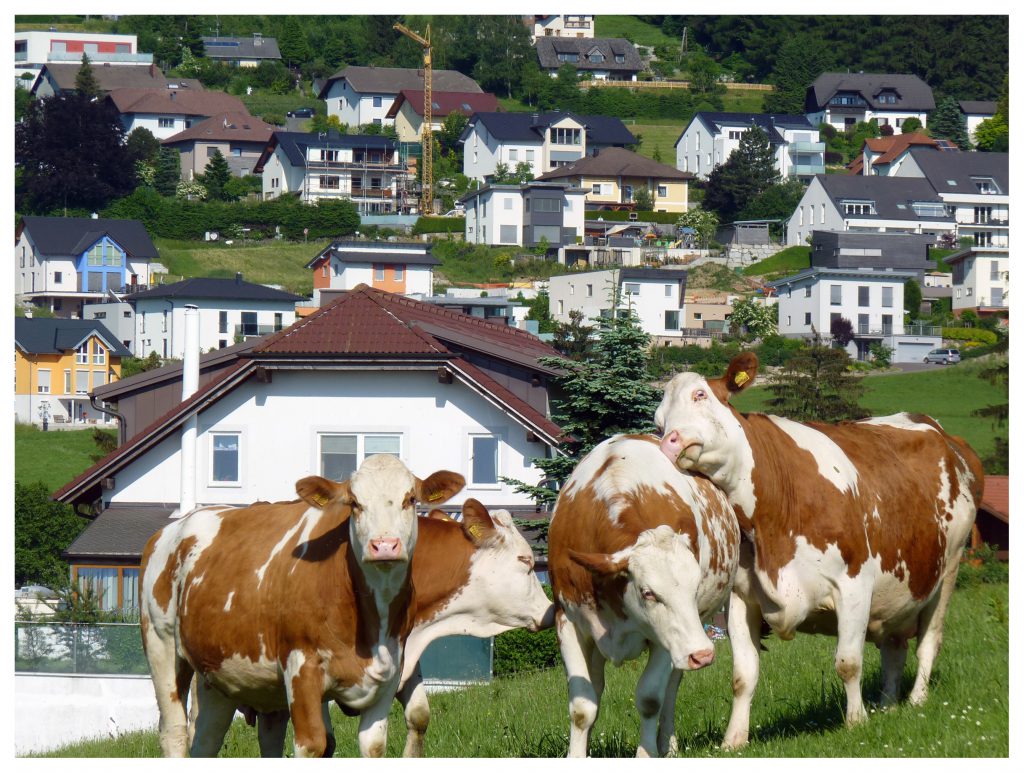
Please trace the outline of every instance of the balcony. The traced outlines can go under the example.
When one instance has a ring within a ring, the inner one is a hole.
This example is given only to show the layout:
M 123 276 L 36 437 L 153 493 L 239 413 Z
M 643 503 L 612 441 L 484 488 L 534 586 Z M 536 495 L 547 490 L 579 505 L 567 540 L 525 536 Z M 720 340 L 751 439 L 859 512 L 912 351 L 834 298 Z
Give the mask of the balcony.
M 942 327 L 938 326 L 918 324 L 904 325 L 903 335 L 912 336 L 941 336 Z
M 823 163 L 817 164 L 795 164 L 790 167 L 790 176 L 811 176 L 819 174 L 825 174 L 826 171 Z
M 234 325 L 234 336 L 236 340 L 243 340 L 249 338 L 262 336 L 277 332 L 282 329 L 273 325 L 264 325 L 243 323 Z
M 104 53 L 94 52 L 88 54 L 90 62 L 94 65 L 103 63 L 122 64 L 153 64 L 153 53 Z M 50 51 L 47 56 L 48 62 L 60 62 L 81 63 L 83 53 L 55 52 Z
M 351 190 L 351 195 L 353 198 L 384 199 L 391 199 L 394 195 L 393 191 L 389 188 L 367 187 L 353 187 Z
M 856 327 L 856 334 L 860 336 L 875 336 L 880 337 L 893 335 L 896 329 L 893 325 L 883 325 L 877 326 L 858 324 Z
M 816 153 L 823 154 L 826 150 L 826 142 L 809 142 L 804 141 L 800 142 L 791 142 L 788 147 L 790 154 L 799 153 Z

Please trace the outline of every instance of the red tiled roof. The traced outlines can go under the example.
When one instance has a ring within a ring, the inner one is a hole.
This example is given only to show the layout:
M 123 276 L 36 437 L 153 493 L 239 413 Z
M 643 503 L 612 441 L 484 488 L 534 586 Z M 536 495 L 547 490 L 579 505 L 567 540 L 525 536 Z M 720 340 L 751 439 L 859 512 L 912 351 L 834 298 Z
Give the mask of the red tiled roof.
M 937 142 L 926 134 L 916 133 L 892 135 L 886 137 L 872 138 L 865 139 L 865 144 L 872 152 L 882 154 L 873 160 L 872 165 L 889 164 L 913 145 L 937 146 Z M 854 174 L 862 174 L 864 166 L 863 151 L 847 168 Z
M 491 112 L 499 110 L 499 104 L 495 95 L 491 93 L 457 92 L 448 92 L 432 91 L 432 114 L 434 118 L 444 117 L 453 112 L 460 112 L 469 117 L 475 112 Z M 424 94 L 423 90 L 403 89 L 395 100 L 386 117 L 394 117 L 404 102 L 409 102 L 411 109 L 422 118 Z
M 1009 524 L 1009 489 L 1008 476 L 992 475 L 985 475 L 984 488 L 981 506 L 1005 522 Z
M 169 115 L 191 115 L 210 116 L 221 113 L 227 112 L 248 114 L 248 110 L 239 98 L 220 91 L 198 91 L 187 89 L 148 88 L 123 88 L 112 90 L 108 96 L 121 114 L 146 113 Z

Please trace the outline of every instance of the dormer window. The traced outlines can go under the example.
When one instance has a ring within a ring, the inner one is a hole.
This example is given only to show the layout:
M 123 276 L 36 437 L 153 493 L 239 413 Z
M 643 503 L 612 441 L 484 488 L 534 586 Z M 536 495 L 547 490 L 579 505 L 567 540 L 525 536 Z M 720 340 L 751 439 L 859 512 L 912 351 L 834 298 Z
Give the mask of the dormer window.
M 893 91 L 883 91 L 876 96 L 876 100 L 879 104 L 894 105 L 898 103 L 900 97 Z
M 911 206 L 914 212 L 920 217 L 933 217 L 940 218 L 946 216 L 946 208 L 944 204 L 940 202 L 912 202 Z
M 588 60 L 592 63 L 601 63 L 605 61 L 605 57 L 601 51 L 595 48 L 590 51 L 587 55 Z
M 575 63 L 579 61 L 579 53 L 573 53 L 559 52 L 557 55 L 558 61 L 562 62 L 566 62 Z
M 838 93 L 829 100 L 831 105 L 846 106 L 860 106 L 864 105 L 864 99 L 857 93 Z
M 1000 189 L 992 178 L 971 178 L 979 194 L 999 195 Z
M 841 204 L 844 214 L 851 215 L 876 215 L 875 204 L 873 201 L 859 200 L 843 200 Z
M 625 62 L 625 55 L 623 54 L 616 54 L 615 57 L 615 62 L 619 64 L 624 64 Z

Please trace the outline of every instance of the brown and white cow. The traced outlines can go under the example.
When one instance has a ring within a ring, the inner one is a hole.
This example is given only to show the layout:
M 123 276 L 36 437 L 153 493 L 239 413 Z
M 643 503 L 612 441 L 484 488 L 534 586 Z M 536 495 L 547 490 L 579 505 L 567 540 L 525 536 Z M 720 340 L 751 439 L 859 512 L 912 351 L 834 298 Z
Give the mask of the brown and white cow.
M 552 626 L 554 610 L 534 572 L 534 559 L 531 548 L 516 527 L 508 510 L 489 511 L 475 499 L 468 499 L 462 507 L 462 520 L 457 522 L 434 510 L 429 518 L 420 520 L 417 547 L 412 559 L 411 577 L 414 590 L 409 616 L 412 626 L 405 641 L 403 666 L 398 698 L 405 710 L 407 733 L 404 757 L 422 757 L 424 737 L 431 714 L 418 664 L 427 644 L 443 636 L 460 635 L 488 637 L 519 627 L 534 631 Z M 284 713 L 257 717 L 262 756 L 282 756 L 288 716 Z M 323 480 L 320 486 L 327 491 L 338 484 Z M 333 736 L 329 716 L 325 713 L 328 736 Z M 333 737 L 328 740 L 328 755 L 333 748 Z
M 861 692 L 862 657 L 866 639 L 881 648 L 884 704 L 896 700 L 907 653 L 907 640 L 917 636 L 918 672 L 909 699 L 915 705 L 926 700 L 931 670 L 941 642 L 943 622 L 955 583 L 961 552 L 972 526 L 983 485 L 983 472 L 977 456 L 963 440 L 949 435 L 931 417 L 906 413 L 836 424 L 802 423 L 759 413 L 741 414 L 729 404 L 729 398 L 754 382 L 759 361 L 751 352 L 734 357 L 723 377 L 709 380 L 693 373 L 680 373 L 669 382 L 655 419 L 663 434 L 663 450 L 680 468 L 709 476 L 728 496 L 746 538 L 730 606 L 729 629 L 734 655 L 734 704 L 723 747 L 739 747 L 748 741 L 750 704 L 759 674 L 758 633 L 762 617 L 783 640 L 800 631 L 837 635 L 835 666 L 847 693 L 846 722 L 851 725 L 866 719 Z
M 649 660 L 636 689 L 636 704 L 641 716 L 641 735 L 637 756 L 660 756 L 674 750 L 675 699 L 683 671 L 700 669 L 714 661 L 714 649 L 701 620 L 723 607 L 738 565 L 740 536 L 735 516 L 722 492 L 704 478 L 680 473 L 661 452 L 657 437 L 620 435 L 600 443 L 580 462 L 560 492 L 549 531 L 549 563 L 557 611 L 556 624 L 569 684 L 570 741 L 569 756 L 587 756 L 590 732 L 599 712 L 606 659 L 618 665 L 649 650 Z
M 198 674 L 198 715 L 191 747 L 192 755 L 216 755 L 238 704 L 263 712 L 288 710 L 293 718 L 296 756 L 321 756 L 327 743 L 320 705 L 330 698 L 361 713 L 358 745 L 365 756 L 379 756 L 385 749 L 387 714 L 399 684 L 403 639 L 409 630 L 410 568 L 418 531 L 415 502 L 442 502 L 460 491 L 465 481 L 457 472 L 440 471 L 421 481 L 393 456 L 369 456 L 351 478 L 326 495 L 317 478 L 302 479 L 295 488 L 306 501 L 235 508 L 205 508 L 193 512 L 155 534 L 144 549 L 141 579 L 141 628 L 159 707 L 161 747 L 165 756 L 184 756 L 189 739 L 184 702 L 193 673 Z

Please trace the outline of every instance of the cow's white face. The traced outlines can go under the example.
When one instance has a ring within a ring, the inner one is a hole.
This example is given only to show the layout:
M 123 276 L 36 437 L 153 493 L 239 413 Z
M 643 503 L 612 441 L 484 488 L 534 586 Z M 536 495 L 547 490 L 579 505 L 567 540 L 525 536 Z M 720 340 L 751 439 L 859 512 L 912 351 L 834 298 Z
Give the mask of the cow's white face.
M 669 653 L 674 669 L 695 670 L 710 664 L 714 658 L 714 647 L 704 630 L 698 609 L 696 596 L 701 578 L 700 566 L 691 548 L 689 536 L 675 533 L 667 524 L 641 532 L 635 544 L 614 554 L 582 554 L 570 551 L 572 558 L 593 571 L 604 574 L 624 573 L 627 579 L 623 600 L 628 615 L 646 636 L 657 643 Z
M 552 626 L 554 619 L 554 609 L 534 571 L 534 556 L 528 543 L 515 527 L 511 514 L 506 510 L 495 510 L 490 512 L 493 530 L 479 546 L 472 560 L 469 582 L 458 600 L 460 606 L 467 605 L 473 612 L 474 636 L 490 636 L 512 628 L 526 628 L 533 631 Z M 477 625 L 487 630 L 481 633 L 476 632 Z

